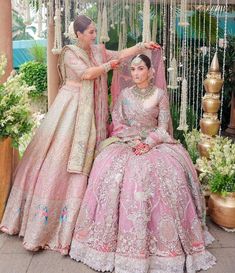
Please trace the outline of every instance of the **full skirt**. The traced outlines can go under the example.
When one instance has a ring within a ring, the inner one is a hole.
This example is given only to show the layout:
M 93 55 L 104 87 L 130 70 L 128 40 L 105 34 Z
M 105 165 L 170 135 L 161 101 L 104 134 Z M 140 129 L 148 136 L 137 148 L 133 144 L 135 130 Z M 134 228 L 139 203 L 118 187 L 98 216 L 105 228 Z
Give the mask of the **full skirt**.
M 215 259 L 205 248 L 206 244 L 212 242 L 213 238 L 206 229 L 205 222 L 205 213 L 200 186 L 195 169 L 185 149 L 179 144 L 162 144 L 140 156 L 136 156 L 128 145 L 117 143 L 111 145 L 98 155 L 94 163 L 89 180 L 88 187 L 83 200 L 72 241 L 70 255 L 74 260 L 81 261 L 97 271 L 111 271 L 115 269 L 115 273 L 191 273 L 211 267 L 215 263 Z
M 17 234 L 24 237 L 23 242 L 24 247 L 29 250 L 37 250 L 41 248 L 49 248 L 59 251 L 63 254 L 68 254 L 73 232 L 83 196 L 86 188 L 87 178 L 85 175 L 67 172 L 67 167 L 70 151 L 72 144 L 79 99 L 79 88 L 64 86 L 59 92 L 54 102 L 38 130 L 27 148 L 23 157 L 15 173 L 14 182 L 7 204 L 2 222 L 0 228 L 4 232 L 11 234 Z

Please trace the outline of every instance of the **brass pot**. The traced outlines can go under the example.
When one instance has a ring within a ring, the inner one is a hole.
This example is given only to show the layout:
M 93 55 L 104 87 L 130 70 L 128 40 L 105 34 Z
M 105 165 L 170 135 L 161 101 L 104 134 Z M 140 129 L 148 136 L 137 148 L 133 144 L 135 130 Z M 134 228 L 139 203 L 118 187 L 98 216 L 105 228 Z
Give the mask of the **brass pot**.
M 217 134 L 219 130 L 220 125 L 220 121 L 217 119 L 204 118 L 200 120 L 200 125 L 202 133 L 208 135 L 213 136 Z
M 214 78 L 208 78 L 204 80 L 204 85 L 206 92 L 213 93 L 219 93 L 221 90 L 223 84 L 223 80 L 222 79 Z
M 205 98 L 207 99 L 203 99 L 202 103 L 203 107 L 203 110 L 208 113 L 217 113 L 220 107 L 220 100 L 211 98 Z
M 11 186 L 12 165 L 12 157 L 13 153 L 12 152 L 13 150 L 11 144 L 11 139 L 9 138 L 3 138 L 5 139 L 0 139 L 0 223 L 2 218 L 9 193 Z
M 208 150 L 212 145 L 212 143 L 210 141 L 206 140 L 201 140 L 198 144 L 198 150 L 201 157 L 204 157 L 209 158 L 209 155 Z
M 216 193 L 212 193 L 210 196 L 208 204 L 209 213 L 212 220 L 217 224 L 223 227 L 230 228 L 235 228 L 235 192 L 231 192 L 233 193 L 229 193 L 225 196 Z

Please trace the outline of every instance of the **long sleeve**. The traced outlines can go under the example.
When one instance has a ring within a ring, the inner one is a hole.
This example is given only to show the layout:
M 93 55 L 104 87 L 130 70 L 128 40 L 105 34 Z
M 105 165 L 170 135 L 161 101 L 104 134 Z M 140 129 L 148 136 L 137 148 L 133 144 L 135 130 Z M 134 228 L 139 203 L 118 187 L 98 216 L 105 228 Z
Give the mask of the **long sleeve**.
M 109 50 L 105 49 L 106 56 L 106 60 L 107 62 L 113 59 L 119 59 L 120 53 L 117 51 Z
M 168 131 L 169 127 L 170 115 L 169 100 L 168 95 L 166 91 L 163 91 L 163 93 L 159 103 L 159 107 L 158 126 L 153 131 L 149 132 L 149 133 L 145 141 L 145 143 L 150 145 L 150 147 L 153 147 L 161 143 L 177 143 L 177 141 L 172 138 L 169 134 Z

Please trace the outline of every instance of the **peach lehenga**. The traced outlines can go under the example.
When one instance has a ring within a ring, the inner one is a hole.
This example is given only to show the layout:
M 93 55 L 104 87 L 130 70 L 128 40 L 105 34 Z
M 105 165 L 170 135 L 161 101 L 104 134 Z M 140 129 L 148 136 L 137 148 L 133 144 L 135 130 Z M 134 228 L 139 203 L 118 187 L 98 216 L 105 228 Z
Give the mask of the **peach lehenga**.
M 80 144 L 75 134 L 78 117 L 81 113 L 80 104 L 79 104 L 83 82 L 79 79 L 89 65 L 98 65 L 108 61 L 115 56 L 115 52 L 109 51 L 101 46 L 93 46 L 91 56 L 87 56 L 83 50 L 73 47 L 67 48 L 63 52 L 60 63 L 60 67 L 64 73 L 63 84 L 54 102 L 28 147 L 15 173 L 13 185 L 1 224 L 1 231 L 11 234 L 17 234 L 24 237 L 23 242 L 25 248 L 29 250 L 36 250 L 40 248 L 48 248 L 57 250 L 64 254 L 67 254 L 70 246 L 72 235 L 82 199 L 87 185 L 87 173 L 72 171 L 68 171 L 68 167 L 70 159 L 72 146 Z M 107 107 L 107 77 L 104 75 L 99 78 L 91 82 L 92 90 L 92 96 L 95 96 L 95 120 L 97 129 L 95 137 L 97 143 L 106 137 Z M 93 155 L 91 151 L 91 162 Z

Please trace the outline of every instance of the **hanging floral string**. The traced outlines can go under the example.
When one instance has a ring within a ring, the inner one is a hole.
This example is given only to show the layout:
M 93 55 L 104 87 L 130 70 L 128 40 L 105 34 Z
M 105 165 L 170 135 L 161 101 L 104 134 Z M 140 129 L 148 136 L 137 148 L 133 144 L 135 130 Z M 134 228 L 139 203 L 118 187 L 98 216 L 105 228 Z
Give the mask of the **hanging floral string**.
M 70 18 L 70 7 L 71 3 L 70 0 L 65 0 L 65 31 L 64 33 L 65 37 L 68 37 L 68 30 L 71 19 Z
M 194 38 L 194 42 L 193 57 L 194 57 L 193 64 L 193 70 L 195 73 L 196 69 L 196 57 L 197 59 L 196 38 L 197 37 L 196 34 L 197 18 L 197 16 L 195 16 L 194 19 L 195 20 L 194 23 L 194 36 L 193 34 Z M 196 111 L 195 97 L 196 90 L 195 85 L 196 87 L 196 78 L 194 75 L 193 80 L 193 91 L 192 89 L 193 97 L 192 99 L 193 103 L 193 110 L 195 114 Z M 197 122 L 195 119 L 195 123 L 194 125 L 196 129 L 197 127 Z M 195 5 L 194 3 L 195 9 L 196 12 L 196 0 L 195 1 Z
M 30 0 L 26 0 L 24 1 L 25 15 L 25 19 L 24 21 L 25 25 L 29 25 L 33 22 L 31 21 L 30 8 Z
M 162 37 L 162 16 L 159 16 L 159 32 L 158 30 L 159 36 L 159 42 L 162 46 L 163 42 Z M 159 15 L 162 15 L 163 13 L 163 7 L 162 0 L 160 0 L 159 9 Z
M 60 54 L 62 49 L 62 43 L 61 26 L 61 11 L 60 0 L 56 0 L 55 5 L 55 15 L 54 19 L 55 23 L 55 31 L 54 48 L 52 49 L 52 53 L 55 54 Z
M 181 6 L 180 15 L 180 19 L 179 26 L 185 27 L 183 26 L 187 26 L 190 24 L 187 21 L 187 0 L 181 0 Z
M 142 41 L 145 42 L 149 42 L 151 39 L 150 22 L 150 0 L 144 0 L 143 13 L 143 26 Z
M 102 17 L 102 25 L 101 29 L 100 42 L 105 43 L 109 41 L 110 39 L 108 35 L 108 20 L 107 15 L 106 0 L 104 3 Z
M 183 27 L 183 38 L 182 43 L 183 61 L 183 77 L 181 95 L 181 99 L 180 114 L 180 118 L 179 125 L 177 129 L 180 130 L 186 131 L 188 130 L 187 119 L 187 109 L 188 99 L 187 101 L 188 93 L 188 85 L 186 77 L 187 65 L 187 28 L 188 24 L 186 24 L 186 19 L 187 21 L 186 15 L 187 11 L 185 6 L 184 11 L 185 13 L 184 22 L 185 23 L 181 22 L 180 26 Z
M 220 9 L 219 0 L 217 0 L 217 4 L 216 9 L 217 13 L 216 18 L 216 52 L 218 52 L 219 37 L 219 11 Z
M 225 14 L 224 29 L 224 33 L 223 50 L 223 61 L 222 76 L 223 81 L 225 77 L 225 65 L 226 57 L 227 39 L 227 27 L 228 9 L 228 1 L 226 0 L 225 5 Z M 221 100 L 220 115 L 220 119 L 222 125 L 223 110 L 224 94 L 224 85 L 222 86 L 221 95 Z M 221 127 L 220 125 L 219 135 L 221 135 Z
M 98 43 L 100 43 L 101 29 L 102 20 L 101 7 L 100 0 L 98 3 L 98 10 L 97 25 L 97 39 Z
M 211 26 L 212 16 L 211 12 L 212 4 L 212 0 L 210 0 L 209 7 L 209 34 L 208 49 L 208 71 L 209 71 L 211 60 L 211 55 L 210 57 L 211 53 Z
M 202 96 L 200 90 L 200 77 L 199 79 L 200 73 L 200 47 L 201 29 L 201 13 L 199 8 L 198 11 L 198 35 L 197 52 L 197 85 L 196 102 L 196 120 L 195 118 L 196 125 L 195 123 L 196 128 L 198 127 L 199 117 L 199 100 L 201 100 Z M 199 5 L 201 5 L 201 0 L 199 0 Z
M 38 23 L 37 36 L 40 37 L 41 37 L 42 33 L 42 0 L 39 0 L 38 5 L 39 5 L 38 8 Z
M 205 76 L 204 65 L 205 67 L 205 56 L 207 52 L 206 53 L 207 48 L 205 46 L 205 29 L 206 13 L 206 7 L 205 2 L 204 0 L 203 7 L 203 36 L 202 41 L 203 39 L 202 52 L 202 65 L 201 82 L 201 98 L 203 95 L 203 84 Z M 200 118 L 202 118 L 203 110 L 202 104 L 201 102 Z
M 191 107 L 191 96 L 192 90 L 191 91 L 192 84 L 191 86 L 192 80 L 192 75 L 191 77 L 192 71 L 192 56 L 193 58 L 192 50 L 192 46 L 193 32 L 193 28 L 192 24 L 193 24 L 192 18 L 194 17 L 192 17 L 193 5 L 191 1 L 190 11 L 191 9 L 190 24 L 190 36 L 189 41 L 190 39 L 189 44 L 189 72 L 188 77 L 189 85 L 188 83 L 189 91 L 189 103 L 188 105 L 190 109 Z

